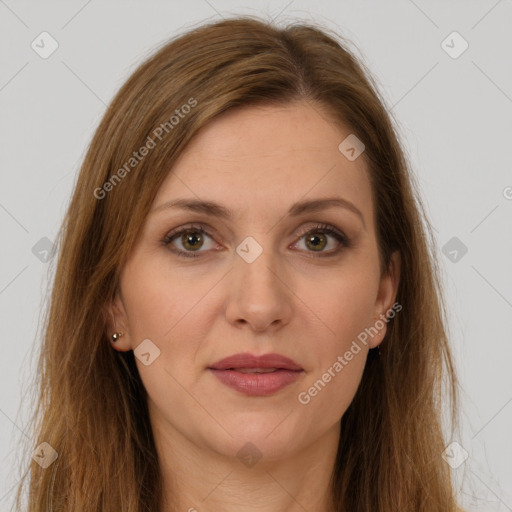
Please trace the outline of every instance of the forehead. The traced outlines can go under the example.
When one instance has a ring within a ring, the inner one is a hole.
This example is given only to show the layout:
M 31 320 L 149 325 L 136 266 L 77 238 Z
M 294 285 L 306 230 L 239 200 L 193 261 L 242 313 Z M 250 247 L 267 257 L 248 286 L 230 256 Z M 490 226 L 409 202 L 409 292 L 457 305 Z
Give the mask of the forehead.
M 337 195 L 355 203 L 370 223 L 372 215 L 371 187 L 363 157 L 350 162 L 338 149 L 339 144 L 351 133 L 349 128 L 336 125 L 318 108 L 306 103 L 301 102 L 287 105 L 253 106 L 230 110 L 220 115 L 198 132 L 177 160 L 155 198 L 155 206 L 176 197 L 214 200 L 242 213 L 250 208 L 252 215 L 272 215 L 288 209 L 292 203 L 302 199 L 311 199 Z

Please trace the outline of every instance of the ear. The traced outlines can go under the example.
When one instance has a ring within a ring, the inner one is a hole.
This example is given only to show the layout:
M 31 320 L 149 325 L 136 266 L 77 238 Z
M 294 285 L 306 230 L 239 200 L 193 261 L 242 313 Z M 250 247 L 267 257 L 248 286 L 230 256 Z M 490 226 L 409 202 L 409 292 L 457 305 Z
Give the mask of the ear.
M 107 335 L 111 345 L 116 350 L 122 352 L 128 351 L 132 349 L 128 326 L 126 311 L 119 291 L 117 291 L 114 298 L 105 308 Z M 120 337 L 114 342 L 111 336 L 115 333 L 122 333 L 122 336 Z
M 385 336 L 387 329 L 387 317 L 392 318 L 396 313 L 402 309 L 401 305 L 394 306 L 400 279 L 400 274 L 401 260 L 399 251 L 396 251 L 391 254 L 388 271 L 381 276 L 378 293 L 375 304 L 373 326 L 379 333 L 372 337 L 369 343 L 370 348 L 375 348 L 381 343 Z

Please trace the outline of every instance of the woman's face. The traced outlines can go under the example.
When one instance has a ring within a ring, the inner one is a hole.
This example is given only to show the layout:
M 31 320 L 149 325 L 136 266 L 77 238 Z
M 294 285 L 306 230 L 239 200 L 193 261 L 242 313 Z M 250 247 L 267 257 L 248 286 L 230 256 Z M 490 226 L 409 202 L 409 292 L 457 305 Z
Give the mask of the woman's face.
M 386 331 L 382 318 L 394 303 L 398 278 L 398 261 L 392 274 L 381 277 L 370 183 L 362 156 L 354 160 L 350 149 L 344 153 L 337 147 L 352 132 L 340 130 L 306 102 L 283 106 L 248 107 L 224 113 L 202 130 L 179 158 L 159 190 L 138 242 L 121 274 L 120 290 L 113 307 L 117 330 L 125 332 L 114 347 L 119 350 L 135 349 L 137 366 L 147 392 L 152 427 L 170 443 L 179 440 L 205 450 L 230 457 L 261 456 L 270 460 L 290 456 L 328 438 L 336 439 L 340 420 L 353 398 L 360 381 L 369 349 L 379 344 Z M 255 361 L 249 356 L 279 355 L 293 361 L 295 365 L 273 356 Z M 216 363 L 239 353 L 243 355 L 222 365 Z M 175 235 L 183 227 L 188 233 Z

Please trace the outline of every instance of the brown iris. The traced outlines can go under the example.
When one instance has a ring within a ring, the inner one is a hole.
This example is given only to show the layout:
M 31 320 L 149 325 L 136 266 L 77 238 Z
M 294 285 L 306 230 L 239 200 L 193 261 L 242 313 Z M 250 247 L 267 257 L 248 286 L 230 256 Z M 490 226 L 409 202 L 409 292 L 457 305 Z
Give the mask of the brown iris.
M 313 250 L 314 251 L 320 251 L 325 247 L 326 241 L 326 236 L 320 233 L 315 233 L 307 235 L 306 242 L 307 246 Z
M 181 239 L 183 245 L 187 250 L 191 250 L 193 251 L 198 249 L 202 246 L 203 240 L 203 236 L 197 231 L 189 231 L 182 234 Z M 200 242 L 200 245 L 197 245 L 198 241 Z

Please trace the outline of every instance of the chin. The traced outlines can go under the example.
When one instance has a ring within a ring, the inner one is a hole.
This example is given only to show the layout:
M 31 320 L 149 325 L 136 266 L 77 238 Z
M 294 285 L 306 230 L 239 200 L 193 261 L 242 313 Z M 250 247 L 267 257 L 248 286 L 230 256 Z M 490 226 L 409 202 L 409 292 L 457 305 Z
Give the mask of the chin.
M 277 421 L 275 414 L 260 413 L 257 415 L 246 415 L 237 422 L 236 415 L 231 422 L 223 422 L 224 427 L 232 436 L 224 432 L 220 433 L 207 441 L 211 449 L 224 456 L 231 457 L 235 456 L 242 461 L 245 457 L 266 461 L 273 461 L 289 457 L 300 448 L 299 444 L 304 441 L 304 432 L 295 430 L 293 420 L 285 414 L 281 414 Z

